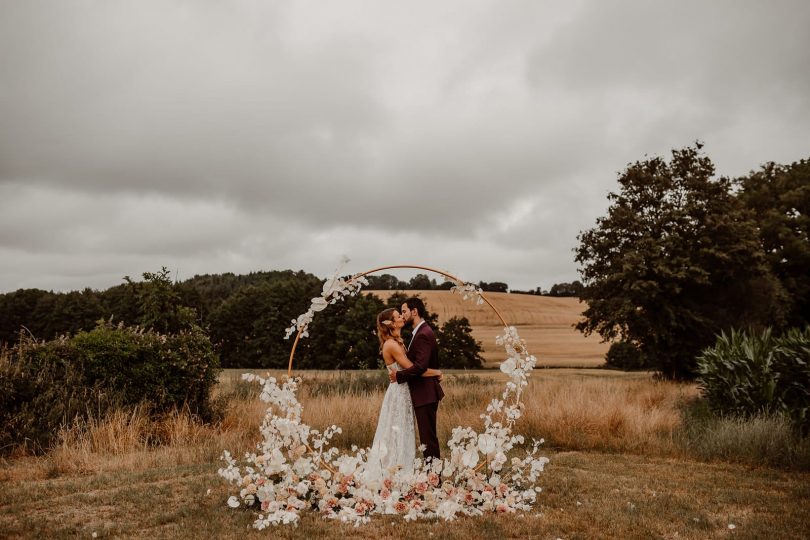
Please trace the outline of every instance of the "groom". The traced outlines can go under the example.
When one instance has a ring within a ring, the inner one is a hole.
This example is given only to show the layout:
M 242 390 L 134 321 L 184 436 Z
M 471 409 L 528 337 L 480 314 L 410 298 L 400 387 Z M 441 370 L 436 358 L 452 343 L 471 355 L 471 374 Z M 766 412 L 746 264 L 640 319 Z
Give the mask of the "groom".
M 406 325 L 410 324 L 413 329 L 407 355 L 414 365 L 410 368 L 399 371 L 390 371 L 389 376 L 391 382 L 408 383 L 418 427 L 420 443 L 425 445 L 424 458 L 440 458 L 440 451 L 436 428 L 436 418 L 439 401 L 445 396 L 437 377 L 420 377 L 429 368 L 438 369 L 438 348 L 433 330 L 426 322 L 427 311 L 421 298 L 409 298 L 402 305 L 401 312 Z

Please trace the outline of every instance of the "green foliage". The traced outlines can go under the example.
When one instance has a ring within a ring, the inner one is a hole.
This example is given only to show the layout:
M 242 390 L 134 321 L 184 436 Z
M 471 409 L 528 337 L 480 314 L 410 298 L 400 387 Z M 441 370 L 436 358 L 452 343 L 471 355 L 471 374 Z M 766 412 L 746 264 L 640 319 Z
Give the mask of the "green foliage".
M 433 281 L 425 274 L 417 274 L 408 282 L 408 289 L 413 290 L 431 290 L 436 287 L 435 279 Z
M 256 284 L 240 288 L 210 315 L 211 337 L 216 345 L 224 367 L 286 368 L 292 342 L 284 339 L 284 329 L 290 325 L 290 321 L 308 309 L 311 299 L 321 293 L 322 281 L 311 275 L 303 276 Z M 301 340 L 300 350 L 296 355 L 296 367 L 307 368 L 307 340 Z
M 310 327 L 311 336 L 307 341 L 300 366 L 322 369 L 362 369 L 377 368 L 381 359 L 379 343 L 376 333 L 376 317 L 385 307 L 384 303 L 375 295 L 358 295 L 348 297 L 318 313 Z
M 211 331 L 225 367 L 287 368 L 292 341 L 284 338 L 284 329 L 290 325 L 290 321 L 307 310 L 312 298 L 320 294 L 323 282 L 311 274 L 243 288 L 239 290 L 211 314 Z M 363 369 L 377 367 L 379 344 L 375 334 L 377 314 L 386 306 L 374 295 L 356 295 L 330 306 L 318 313 L 310 327 L 310 337 L 300 340 L 293 363 L 297 369 Z
M 576 257 L 585 286 L 580 298 L 589 304 L 577 329 L 587 334 L 597 332 L 606 340 L 621 339 L 637 343 L 650 364 L 667 378 L 693 378 L 696 372 L 695 358 L 721 330 L 778 323 L 783 319 L 784 293 L 778 281 L 773 277 L 762 252 L 756 227 L 748 212 L 730 190 L 731 182 L 725 178 L 714 178 L 714 166 L 697 145 L 674 151 L 670 162 L 658 157 L 632 164 L 619 176 L 620 192 L 609 194 L 610 205 L 607 216 L 597 219 L 597 227 L 580 234 Z
M 48 447 L 61 424 L 80 418 L 103 415 L 112 408 L 146 404 L 151 412 L 157 415 L 184 407 L 203 420 L 212 420 L 215 414 L 210 397 L 211 388 L 217 383 L 219 364 L 207 335 L 198 327 L 168 335 L 133 327 L 113 326 L 103 322 L 93 330 L 44 342 L 25 339 L 4 354 L 0 366 L 0 447 L 8 449 L 23 444 L 37 450 Z
M 606 363 L 609 367 L 625 370 L 634 370 L 645 369 L 648 367 L 642 353 L 637 346 L 632 343 L 625 341 L 621 341 L 612 343 L 605 357 Z
M 169 271 L 165 266 L 159 271 L 154 273 L 148 272 L 143 273 L 144 282 L 135 283 L 127 276 L 123 279 L 134 289 L 140 314 L 140 324 L 145 327 L 154 329 L 159 332 L 168 333 L 173 333 L 190 328 L 195 325 L 196 313 L 193 309 L 183 305 L 180 295 L 176 289 L 169 275 Z
M 129 325 L 143 325 L 173 328 L 186 327 L 191 320 L 205 326 L 210 323 L 211 313 L 240 288 L 310 275 L 303 272 L 283 271 L 254 272 L 245 275 L 223 274 L 196 276 L 180 283 L 170 283 L 168 271 L 164 268 L 158 272 L 144 274 L 145 282 L 136 282 L 126 277 L 126 282 L 103 291 L 88 290 L 57 293 L 36 289 L 22 289 L 0 295 L 0 344 L 10 345 L 17 342 L 21 328 L 25 327 L 39 339 L 52 339 L 63 334 L 72 334 L 81 330 L 92 329 L 98 319 L 109 319 Z M 161 302 L 169 309 L 164 315 L 159 312 Z M 144 318 L 144 308 L 148 314 Z
M 100 292 L 89 290 L 60 294 L 31 289 L 0 295 L 0 343 L 16 342 L 20 325 L 25 324 L 37 338 L 51 339 L 66 332 L 72 333 L 91 328 L 101 318 L 154 329 L 162 334 L 197 328 L 198 324 L 208 329 L 224 367 L 287 368 L 292 341 L 284 339 L 284 330 L 291 320 L 307 310 L 313 297 L 320 295 L 323 281 L 312 274 L 288 271 L 259 272 L 241 276 L 230 274 L 197 276 L 181 283 L 173 283 L 168 269 L 163 267 L 159 272 L 144 272 L 141 283 L 125 277 L 125 284 Z M 376 367 L 379 361 L 378 342 L 375 334 L 376 316 L 386 306 L 374 295 L 357 295 L 330 306 L 315 317 L 309 338 L 301 340 L 296 351 L 295 366 L 299 369 L 359 369 Z M 406 287 L 406 283 L 384 273 L 376 287 Z M 412 280 L 412 285 L 431 289 L 439 287 L 422 273 Z M 397 292 L 388 299 L 387 305 L 399 308 L 409 294 Z M 437 314 L 430 313 L 427 320 L 441 336 Z M 473 361 L 477 353 L 473 346 L 460 354 Z M 410 336 L 406 330 L 402 336 L 407 340 Z
M 479 282 L 479 286 L 483 291 L 488 292 L 508 292 L 509 287 L 507 283 L 501 282 L 484 282 Z
M 389 274 L 383 274 L 381 275 L 370 275 L 365 277 L 368 279 L 368 286 L 364 287 L 368 290 L 400 290 L 408 288 L 408 284 Z
M 803 331 L 794 328 L 779 338 L 772 335 L 770 329 L 757 333 L 749 333 L 733 331 L 719 336 L 715 345 L 705 350 L 698 360 L 700 383 L 710 408 L 717 414 L 748 417 L 760 414 L 783 415 L 790 418 L 803 433 L 810 433 L 810 326 Z
M 400 311 L 402 304 L 409 298 L 414 297 L 419 297 L 419 295 L 411 295 L 401 291 L 397 291 L 389 296 L 386 301 L 385 306 L 387 308 L 395 308 Z
M 583 290 L 583 286 L 581 282 L 577 280 L 573 281 L 575 282 L 554 284 L 546 295 L 554 297 L 581 297 Z
M 31 334 L 39 338 L 52 338 L 65 333 L 74 333 L 80 330 L 93 328 L 96 321 L 104 316 L 104 306 L 98 294 L 90 289 L 65 293 L 55 293 L 37 289 L 19 289 L 21 290 L 0 295 L 0 344 L 10 345 L 18 341 L 20 330 L 24 327 Z
M 802 160 L 787 166 L 768 163 L 760 170 L 737 180 L 740 190 L 739 197 L 754 215 L 761 238 L 762 248 L 772 271 L 789 295 L 788 324 L 792 326 L 802 326 L 810 323 L 810 245 L 810 160 Z
M 443 324 L 438 336 L 439 356 L 442 369 L 481 369 L 483 360 L 481 353 L 483 349 L 481 344 L 474 339 L 469 321 L 466 317 L 452 317 Z
M 62 339 L 48 345 L 47 361 L 38 363 L 44 359 L 39 349 L 44 346 L 24 337 L 15 348 L 0 353 L 0 455 L 19 449 L 40 452 L 47 448 L 63 423 L 75 417 L 87 417 L 95 411 L 107 410 L 116 404 L 116 397 L 99 386 L 88 385 L 79 368 L 70 359 L 69 345 Z

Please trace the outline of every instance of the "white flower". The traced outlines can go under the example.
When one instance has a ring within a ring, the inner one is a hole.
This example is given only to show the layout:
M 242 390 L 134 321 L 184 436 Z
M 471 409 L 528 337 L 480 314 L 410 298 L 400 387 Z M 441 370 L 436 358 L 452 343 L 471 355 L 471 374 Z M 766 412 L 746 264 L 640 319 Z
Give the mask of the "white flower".
M 501 363 L 500 370 L 504 373 L 508 375 L 512 375 L 516 368 L 516 362 L 514 358 L 509 358 Z
M 497 441 L 495 437 L 487 433 L 479 435 L 478 440 L 478 448 L 482 454 L 487 455 L 494 452 L 496 448 Z
M 734 530 L 736 527 L 736 525 L 731 523 L 727 525 L 729 530 Z
M 457 502 L 453 500 L 446 500 L 439 504 L 436 510 L 437 517 L 443 518 L 448 521 L 453 519 L 458 512 L 462 509 L 461 505 Z
M 227 502 L 228 506 L 232 508 L 236 508 L 240 505 L 239 501 L 236 496 L 230 496 Z
M 479 458 L 476 448 L 470 447 L 463 453 L 462 458 L 462 464 L 466 467 L 470 468 L 474 468 L 478 462 Z

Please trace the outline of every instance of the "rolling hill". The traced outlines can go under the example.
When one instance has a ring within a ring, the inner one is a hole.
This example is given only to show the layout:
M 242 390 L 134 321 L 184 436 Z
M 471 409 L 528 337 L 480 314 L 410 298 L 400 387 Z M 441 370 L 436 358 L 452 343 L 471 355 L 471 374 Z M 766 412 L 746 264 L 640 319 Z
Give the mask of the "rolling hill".
M 485 293 L 486 296 L 501 313 L 508 324 L 516 327 L 520 335 L 526 342 L 530 352 L 538 358 L 538 367 L 593 367 L 602 365 L 610 344 L 600 343 L 600 336 L 585 337 L 573 328 L 584 308 L 577 298 L 562 298 L 504 293 Z M 497 365 L 504 357 L 503 349 L 495 344 L 495 337 L 502 333 L 502 324 L 492 309 L 485 304 L 477 306 L 473 300 L 464 301 L 462 296 L 448 291 L 405 291 L 419 295 L 425 302 L 428 309 L 438 314 L 440 323 L 454 316 L 466 316 L 472 325 L 474 337 L 481 342 L 484 349 L 483 356 L 488 368 Z M 385 300 L 395 291 L 367 291 Z

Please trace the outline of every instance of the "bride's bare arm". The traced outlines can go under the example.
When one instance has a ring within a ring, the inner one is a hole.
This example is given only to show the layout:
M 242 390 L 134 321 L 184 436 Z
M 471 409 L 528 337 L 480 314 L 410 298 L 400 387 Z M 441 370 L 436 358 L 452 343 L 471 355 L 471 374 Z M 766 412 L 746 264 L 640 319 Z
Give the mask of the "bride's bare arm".
M 408 358 L 402 347 L 392 341 L 385 342 L 384 351 L 387 349 L 394 361 L 403 369 L 407 369 L 413 366 L 413 364 Z M 442 371 L 430 368 L 429 368 L 420 376 L 425 377 L 442 377 Z

